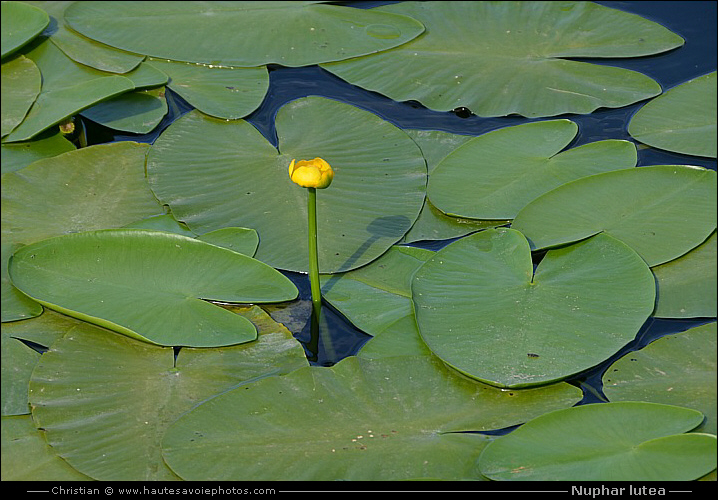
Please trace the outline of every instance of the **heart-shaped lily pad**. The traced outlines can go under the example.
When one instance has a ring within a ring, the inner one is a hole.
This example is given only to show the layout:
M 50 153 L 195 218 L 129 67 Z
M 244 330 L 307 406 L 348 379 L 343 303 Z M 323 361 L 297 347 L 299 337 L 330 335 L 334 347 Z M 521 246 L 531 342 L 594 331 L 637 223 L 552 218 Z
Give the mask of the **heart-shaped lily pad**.
M 489 438 L 465 431 L 496 429 L 519 423 L 553 408 L 570 406 L 579 394 L 569 383 L 518 391 L 504 391 L 460 377 L 435 358 L 406 356 L 377 360 L 348 357 L 330 368 L 312 367 L 302 368 L 282 377 L 273 377 L 234 389 L 195 408 L 170 426 L 162 441 L 163 457 L 172 470 L 185 480 L 395 480 L 417 478 L 463 479 L 475 476 L 475 459 Z
M 420 248 L 400 246 L 394 246 L 379 258 L 367 266 L 338 275 L 325 275 L 321 277 L 323 298 L 346 316 L 349 321 L 367 334 L 375 336 L 389 329 L 398 322 L 402 322 L 405 318 L 414 316 L 411 298 L 411 279 L 414 273 L 434 252 Z
M 717 237 L 715 231 L 706 241 L 682 256 L 665 264 L 651 268 L 657 280 L 657 303 L 654 315 L 658 317 L 669 318 L 716 317 L 717 313 L 718 284 L 717 277 Z
M 65 20 L 71 28 L 90 38 L 127 51 L 178 61 L 245 67 L 276 63 L 288 66 L 301 66 L 339 60 L 389 49 L 414 38 L 425 30 L 422 24 L 407 16 L 332 5 L 321 5 L 314 1 L 288 2 L 204 2 L 194 1 L 172 2 L 133 2 L 111 3 L 101 1 L 76 3 L 65 11 Z
M 12 143 L 2 143 L 0 150 L 2 155 L 1 160 L 1 168 L 2 173 L 12 172 L 18 170 L 27 166 L 39 159 L 51 157 L 76 149 L 73 143 L 66 139 L 58 130 L 56 133 L 30 142 Z
M 43 314 L 38 317 L 20 321 L 2 322 L 2 415 L 18 415 L 30 413 L 27 388 L 31 373 L 40 357 L 40 353 L 23 342 L 25 340 L 46 348 L 72 328 L 82 323 L 78 320 L 54 312 L 46 309 Z
M 74 1 L 29 0 L 28 3 L 44 10 L 51 16 L 51 27 L 45 30 L 44 35 L 49 36 L 51 41 L 70 58 L 79 63 L 103 71 L 122 74 L 130 71 L 137 67 L 143 60 L 144 56 L 123 51 L 95 41 L 81 35 L 67 27 L 64 18 L 64 12 Z
M 2 90 L 2 105 L 0 119 L 0 130 L 3 137 L 8 134 L 24 119 L 27 112 L 40 92 L 42 79 L 39 70 L 33 61 L 23 56 L 19 56 L 3 63 L 1 68 Z
M 168 87 L 201 112 L 218 118 L 235 119 L 247 116 L 261 104 L 269 88 L 269 75 L 266 66 L 247 68 L 229 68 L 151 59 L 149 64 L 170 76 Z
M 439 251 L 415 273 L 412 284 L 412 297 L 420 334 L 433 353 L 463 373 L 488 383 L 503 387 L 525 387 L 559 380 L 591 367 L 606 359 L 632 340 L 654 308 L 655 282 L 649 268 L 630 247 L 605 234 L 547 253 L 534 273 L 528 241 L 514 229 L 490 229 L 458 240 Z
M 437 209 L 427 198 L 417 220 L 402 240 L 407 243 L 425 240 L 441 240 L 459 237 L 480 230 L 506 224 L 510 221 L 475 220 L 450 216 Z M 426 160 L 429 176 L 442 159 L 461 145 L 474 137 L 435 130 L 418 130 L 408 129 L 404 131 L 419 145 Z
M 602 378 L 604 395 L 611 401 L 643 401 L 684 406 L 701 411 L 707 418 L 697 430 L 716 434 L 717 425 L 716 390 L 716 321 L 675 334 L 663 336 L 637 351 L 629 352 L 607 368 Z
M 526 235 L 533 249 L 545 249 L 579 240 L 600 232 L 609 234 L 629 245 L 652 267 L 681 256 L 704 241 L 716 227 L 716 172 L 705 168 L 686 166 L 659 165 L 613 171 L 586 177 L 564 184 L 532 201 L 521 210 L 511 225 Z
M 497 439 L 486 447 L 479 458 L 478 464 L 480 472 L 493 480 L 610 481 L 684 481 L 696 479 L 716 468 L 716 436 L 707 434 L 681 434 L 698 426 L 704 417 L 701 413 L 691 409 L 667 405 L 637 402 L 623 402 L 584 405 L 551 412 L 536 418 L 510 433 Z
M 2 4 L 2 22 L 1 26 L 2 54 L 3 58 L 26 44 L 42 32 L 48 25 L 50 21 L 48 14 L 40 8 L 22 2 L 12 1 L 4 1 Z
M 142 218 L 161 213 L 162 209 L 150 190 L 144 174 L 145 156 L 149 145 L 131 142 L 97 145 L 70 151 L 65 154 L 39 160 L 19 171 L 6 173 L 2 178 L 2 228 L 3 248 L 2 267 L 6 268 L 11 246 L 27 244 L 61 234 L 122 226 Z M 26 318 L 42 312 L 37 303 L 32 302 L 30 307 L 21 307 L 19 302 L 5 299 L 17 294 L 8 280 L 2 279 L 2 313 L 3 321 Z M 10 147 L 18 151 L 19 161 L 27 161 L 33 157 L 55 152 L 64 147 L 65 140 L 60 138 L 46 146 L 37 144 L 35 153 L 21 153 L 27 145 L 3 145 L 3 152 Z
M 235 314 L 257 326 L 258 341 L 236 346 L 206 349 L 182 348 L 176 356 L 172 348 L 148 344 L 84 323 L 70 331 L 41 356 L 28 387 L 35 425 L 44 429 L 45 438 L 55 452 L 78 470 L 98 480 L 171 480 L 176 478 L 161 460 L 160 440 L 168 425 L 182 414 L 201 402 L 250 380 L 273 375 L 281 375 L 308 365 L 303 348 L 286 328 L 275 322 L 258 306 L 239 308 Z
M 22 415 L 18 416 L 2 417 L 2 481 L 37 481 L 39 477 L 46 481 L 90 481 L 90 478 L 78 472 L 55 454 L 44 438 L 42 432 L 36 428 L 30 415 Z
M 438 208 L 449 215 L 477 219 L 513 219 L 521 208 L 537 197 L 567 182 L 586 176 L 619 169 L 634 167 L 637 160 L 636 147 L 629 141 L 609 140 L 593 142 L 565 151 L 561 151 L 575 138 L 579 127 L 571 120 L 551 120 L 503 128 L 477 137 L 464 144 L 445 157 L 430 175 L 427 190 L 428 199 Z
M 170 233 L 135 229 L 113 229 L 71 234 L 45 240 L 20 248 L 12 257 L 9 267 L 11 279 L 17 288 L 45 306 L 145 341 L 161 345 L 205 347 L 236 344 L 256 340 L 256 330 L 250 321 L 200 299 L 228 302 L 279 302 L 294 299 L 298 293 L 291 281 L 269 266 L 244 255 L 194 239 Z
M 42 90 L 24 120 L 7 136 L 6 141 L 22 141 L 30 139 L 49 127 L 100 101 L 135 88 L 135 83 L 130 78 L 96 70 L 77 63 L 68 57 L 48 39 L 41 37 L 25 55 L 37 65 L 42 75 Z
M 691 80 L 669 90 L 645 105 L 634 115 L 628 126 L 629 133 L 637 140 L 654 147 L 686 154 L 711 157 L 716 158 L 717 130 L 717 106 L 716 71 Z
M 420 149 L 403 131 L 373 114 L 356 107 L 321 97 L 308 97 L 295 100 L 279 109 L 276 120 L 279 152 L 249 122 L 216 120 L 194 111 L 177 120 L 156 140 L 148 156 L 148 178 L 152 189 L 159 199 L 170 206 L 174 216 L 198 234 L 230 226 L 254 228 L 261 237 L 256 258 L 276 268 L 306 272 L 308 267 L 307 224 L 307 190 L 291 182 L 287 171 L 290 161 L 322 157 L 336 172 L 331 186 L 316 193 L 320 273 L 332 273 L 350 270 L 372 261 L 401 239 L 416 219 L 425 199 L 426 166 Z
M 591 58 L 632 57 L 662 52 L 683 45 L 683 39 L 660 25 L 632 14 L 589 2 L 498 2 L 431 1 L 427 2 L 403 2 L 379 7 L 373 10 L 411 16 L 426 25 L 426 32 L 406 44 L 378 54 L 322 65 L 327 70 L 355 85 L 381 93 L 397 101 L 415 100 L 434 110 L 445 111 L 464 106 L 479 116 L 500 116 L 515 113 L 530 117 L 558 115 L 564 113 L 589 113 L 600 107 L 620 107 L 660 94 L 660 86 L 648 76 L 627 69 L 570 60 L 574 57 Z

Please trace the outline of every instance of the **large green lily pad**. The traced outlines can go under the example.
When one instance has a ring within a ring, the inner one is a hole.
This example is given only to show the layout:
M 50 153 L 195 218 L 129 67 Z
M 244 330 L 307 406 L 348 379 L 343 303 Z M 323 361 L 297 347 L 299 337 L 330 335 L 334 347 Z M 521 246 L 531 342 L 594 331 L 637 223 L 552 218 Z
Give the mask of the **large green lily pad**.
M 6 257 L 21 244 L 27 244 L 60 234 L 123 226 L 139 219 L 162 213 L 162 208 L 151 193 L 144 174 L 145 156 L 149 145 L 128 142 L 92 146 L 38 161 L 18 171 L 2 174 L 2 207 L 3 269 L 7 264 Z M 3 321 L 34 316 L 40 312 L 36 304 L 27 309 L 3 301 Z M 2 299 L 15 294 L 9 281 L 3 279 Z M 14 148 L 22 148 L 26 146 L 18 144 Z
M 643 74 L 621 68 L 565 59 L 575 57 L 598 58 L 635 57 L 662 52 L 683 45 L 683 39 L 660 25 L 632 14 L 589 2 L 481 2 L 403 2 L 371 9 L 410 16 L 426 25 L 425 33 L 406 44 L 382 53 L 321 66 L 352 84 L 383 94 L 397 101 L 417 100 L 431 110 L 445 111 L 464 106 L 479 116 L 501 116 L 514 113 L 529 117 L 553 116 L 565 113 L 589 113 L 600 107 L 621 107 L 659 94 L 662 90 L 657 83 Z
M 704 416 L 695 410 L 675 406 L 637 402 L 622 402 L 585 405 L 551 412 L 536 418 L 507 435 L 497 439 L 484 449 L 478 463 L 481 473 L 494 480 L 611 481 L 684 481 L 696 479 L 716 468 L 716 436 L 707 434 L 683 434 L 699 425 Z
M 716 323 L 712 322 L 676 334 L 663 336 L 637 351 L 630 352 L 614 362 L 603 375 L 603 392 L 610 401 L 642 401 L 678 405 L 695 409 L 706 415 L 706 419 L 697 430 L 701 432 L 716 433 L 717 426 L 716 393 Z
M 3 63 L 1 69 L 2 91 L 2 105 L 0 119 L 1 133 L 3 137 L 8 134 L 24 119 L 27 112 L 40 92 L 42 79 L 38 68 L 31 60 L 23 56 L 19 56 Z
M 51 16 L 52 23 L 43 34 L 50 37 L 51 41 L 70 58 L 79 63 L 103 71 L 115 73 L 126 73 L 137 67 L 143 60 L 144 56 L 123 51 L 95 41 L 81 35 L 65 26 L 64 12 L 67 7 L 75 2 L 72 0 L 52 1 L 36 0 L 26 2 L 46 11 Z
M 586 176 L 636 166 L 637 154 L 635 146 L 630 141 L 612 140 L 599 141 L 562 151 L 574 138 L 578 132 L 578 126 L 570 120 L 551 120 L 503 128 L 477 137 L 464 144 L 445 157 L 430 175 L 427 190 L 428 199 L 438 208 L 449 215 L 477 219 L 513 219 L 521 208 L 537 197 L 567 182 Z
M 176 358 L 172 348 L 154 346 L 86 324 L 73 329 L 43 354 L 30 382 L 30 400 L 36 425 L 44 429 L 47 441 L 55 452 L 78 470 L 98 480 L 167 480 L 176 478 L 161 460 L 160 440 L 168 425 L 183 413 L 205 400 L 248 381 L 271 375 L 282 375 L 308 364 L 302 347 L 283 326 L 274 322 L 257 306 L 241 309 L 239 314 L 256 325 L 259 334 L 256 342 L 231 347 L 207 349 L 182 348 Z
M 342 274 L 321 276 L 322 297 L 338 310 L 355 326 L 370 335 L 374 336 L 397 326 L 404 328 L 406 318 L 414 318 L 411 296 L 411 279 L 414 273 L 435 252 L 419 248 L 402 246 L 394 246 L 378 259 L 366 266 Z
M 2 223 L 3 237 L 9 236 L 12 240 L 26 244 L 61 234 L 122 226 L 142 218 L 162 213 L 162 208 L 151 192 L 144 175 L 145 156 L 149 145 L 131 142 L 97 145 L 72 151 L 55 157 L 39 160 L 19 171 L 4 174 L 2 178 Z
M 59 131 L 52 134 L 32 141 L 15 143 L 4 143 L 0 146 L 1 158 L 1 172 L 4 173 L 15 171 L 27 166 L 39 159 L 55 156 L 65 152 L 71 151 L 76 149 L 73 143 L 66 139 Z
M 276 63 L 286 66 L 302 66 L 343 59 L 385 50 L 407 42 L 425 30 L 422 24 L 407 16 L 332 5 L 320 5 L 314 1 L 288 2 L 188 2 L 84 2 L 74 4 L 65 11 L 65 20 L 71 28 L 92 39 L 128 51 L 171 60 L 227 66 L 245 67 Z
M 47 13 L 41 9 L 27 4 L 23 2 L 9 1 L 3 1 L 1 6 L 2 12 L 2 23 L 0 29 L 1 36 L 2 54 L 3 58 L 7 55 L 15 51 L 29 42 L 42 32 L 49 23 L 50 19 Z
M 307 231 L 307 190 L 291 182 L 287 169 L 292 159 L 324 158 L 336 172 L 331 187 L 317 192 L 317 212 L 320 273 L 332 273 L 350 270 L 372 261 L 401 239 L 417 217 L 425 198 L 426 166 L 420 149 L 404 132 L 373 114 L 355 107 L 322 97 L 308 97 L 292 101 L 279 109 L 276 120 L 278 151 L 249 122 L 216 120 L 193 111 L 174 122 L 155 142 L 148 156 L 148 180 L 156 196 L 171 207 L 174 216 L 198 234 L 230 226 L 254 228 L 261 236 L 256 258 L 276 268 L 306 272 L 308 268 Z
M 513 221 L 512 226 L 526 235 L 533 249 L 549 248 L 579 240 L 600 232 L 610 234 L 632 247 L 652 267 L 679 257 L 704 241 L 716 227 L 716 171 L 690 166 L 658 165 L 614 171 L 582 178 L 565 184 L 537 198 L 522 209 Z
M 21 321 L 3 322 L 2 328 L 2 416 L 27 414 L 31 411 L 28 402 L 28 385 L 31 373 L 40 358 L 41 354 L 21 341 L 30 341 L 43 347 L 48 347 L 56 340 L 61 337 L 69 330 L 78 325 L 80 321 L 47 309 L 41 316 Z
M 161 345 L 205 347 L 238 344 L 256 339 L 256 330 L 250 321 L 200 299 L 240 303 L 282 302 L 296 298 L 298 291 L 291 281 L 269 266 L 247 256 L 199 240 L 165 232 L 130 229 L 108 229 L 67 235 L 40 241 L 17 250 L 10 261 L 9 272 L 14 285 L 24 293 L 47 307 L 125 334 L 134 338 Z
M 135 83 L 129 78 L 99 71 L 79 64 L 69 58 L 51 42 L 46 37 L 31 47 L 25 55 L 37 65 L 42 75 L 42 90 L 24 120 L 5 139 L 10 142 L 28 140 L 49 127 L 100 101 L 135 88 Z
M 16 321 L 34 317 L 40 315 L 43 311 L 43 307 L 38 303 L 28 297 L 15 288 L 12 284 L 9 277 L 7 265 L 11 255 L 23 245 L 15 243 L 8 239 L 3 238 L 1 247 L 2 253 L 0 261 L 2 281 L 1 280 L 2 294 L 1 300 L 2 308 L 2 322 Z
M 81 112 L 83 116 L 103 126 L 116 130 L 139 134 L 146 134 L 153 130 L 162 120 L 168 112 L 168 107 L 165 97 L 165 87 L 161 87 L 151 90 L 138 90 L 125 93 L 97 104 Z
M 670 151 L 699 156 L 716 157 L 717 129 L 717 106 L 716 71 L 674 87 L 645 105 L 634 115 L 628 126 L 628 131 L 635 139 L 651 146 Z
M 514 229 L 490 229 L 458 240 L 439 251 L 415 273 L 412 284 L 412 298 L 420 334 L 434 354 L 466 375 L 500 387 L 525 387 L 560 380 L 600 363 L 632 340 L 654 308 L 655 286 L 653 275 L 637 253 L 616 239 L 604 234 L 576 244 L 548 252 L 534 273 L 528 241 Z
M 246 116 L 259 107 L 263 100 L 269 87 L 269 75 L 266 66 L 249 68 L 230 68 L 150 59 L 149 64 L 169 75 L 170 79 L 168 87 L 201 112 L 218 118 L 231 119 L 238 119 Z
M 445 214 L 435 207 L 427 197 L 417 220 L 401 241 L 408 243 L 425 240 L 443 240 L 462 236 L 480 230 L 505 224 L 510 221 L 475 220 L 450 216 Z M 474 137 L 434 130 L 422 130 L 408 129 L 404 131 L 418 144 L 425 158 L 428 171 L 430 175 L 442 159 L 458 147 Z
M 718 286 L 716 269 L 717 255 L 717 237 L 715 231 L 706 241 L 679 258 L 656 267 L 652 268 L 657 281 L 657 303 L 654 315 L 658 317 L 669 318 L 716 317 L 717 311 Z
M 426 477 L 444 479 L 476 478 L 474 462 L 489 438 L 480 434 L 461 432 L 494 429 L 516 424 L 550 409 L 570 406 L 580 397 L 575 387 L 565 384 L 523 391 L 503 391 L 462 378 L 435 358 L 406 356 L 373 361 L 349 356 L 330 368 L 306 367 L 282 377 L 266 379 L 232 390 L 197 407 L 171 425 L 162 441 L 163 457 L 172 470 L 185 480 L 394 480 Z
M 56 455 L 35 426 L 30 415 L 2 417 L 2 481 L 89 481 L 90 478 L 78 472 Z

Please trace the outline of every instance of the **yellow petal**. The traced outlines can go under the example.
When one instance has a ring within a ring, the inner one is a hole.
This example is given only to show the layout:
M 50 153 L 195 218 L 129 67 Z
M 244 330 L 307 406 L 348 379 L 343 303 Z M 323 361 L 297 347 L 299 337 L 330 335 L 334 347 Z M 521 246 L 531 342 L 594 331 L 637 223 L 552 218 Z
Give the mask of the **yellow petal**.
M 290 179 L 297 184 L 303 187 L 322 189 L 328 187 L 332 182 L 334 173 L 330 165 L 324 160 L 320 158 L 316 158 L 312 160 L 301 160 L 295 163 L 295 159 L 290 163 L 289 170 Z

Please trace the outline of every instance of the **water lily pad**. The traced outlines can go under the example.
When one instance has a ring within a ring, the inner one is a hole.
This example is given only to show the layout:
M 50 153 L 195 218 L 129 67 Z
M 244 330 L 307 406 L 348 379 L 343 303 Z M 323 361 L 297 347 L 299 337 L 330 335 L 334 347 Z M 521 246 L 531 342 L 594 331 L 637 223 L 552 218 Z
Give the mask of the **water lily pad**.
M 655 286 L 653 275 L 637 253 L 616 239 L 604 234 L 576 244 L 548 252 L 534 273 L 528 241 L 514 229 L 489 229 L 456 241 L 439 251 L 415 273 L 412 284 L 412 297 L 420 334 L 434 354 L 466 375 L 500 387 L 524 387 L 556 381 L 589 368 L 608 358 L 633 339 L 654 308 Z
M 162 208 L 149 189 L 144 173 L 145 158 L 149 145 L 126 141 L 117 143 L 97 145 L 72 151 L 55 157 L 39 160 L 19 171 L 4 174 L 2 178 L 2 224 L 3 240 L 7 237 L 17 242 L 27 244 L 53 236 L 68 233 L 123 226 L 142 218 L 162 213 Z
M 579 396 L 575 388 L 566 384 L 525 391 L 503 391 L 462 378 L 433 357 L 399 357 L 381 360 L 367 360 L 349 356 L 332 367 L 306 367 L 284 376 L 265 379 L 230 391 L 195 408 L 170 426 L 162 441 L 163 457 L 172 470 L 184 479 L 237 480 L 392 480 L 426 477 L 457 479 L 475 477 L 475 460 L 488 437 L 463 431 L 495 429 L 518 423 L 548 410 L 572 405 Z
M 408 43 L 382 53 L 321 66 L 352 84 L 383 94 L 397 101 L 417 100 L 431 110 L 447 111 L 463 106 L 480 116 L 501 116 L 514 113 L 529 117 L 553 116 L 565 113 L 589 113 L 600 107 L 621 107 L 659 94 L 662 90 L 657 83 L 643 74 L 621 68 L 576 61 L 565 58 L 610 58 L 642 56 L 662 52 L 683 45 L 683 39 L 660 25 L 632 14 L 589 2 L 523 2 L 508 4 L 498 2 L 403 2 L 379 7 L 371 10 L 407 15 L 426 25 L 426 32 Z
M 15 243 L 8 239 L 3 239 L 1 247 L 2 251 L 1 263 L 2 269 L 2 322 L 15 321 L 34 317 L 40 315 L 43 310 L 42 306 L 16 289 L 11 283 L 8 273 L 7 266 L 10 256 L 23 245 Z
M 55 133 L 32 141 L 13 143 L 4 143 L 0 146 L 1 158 L 1 168 L 2 173 L 10 172 L 18 170 L 27 166 L 39 159 L 55 156 L 65 152 L 71 151 L 76 149 L 73 143 L 69 141 L 58 131 Z
M 704 241 L 716 228 L 716 171 L 690 166 L 658 165 L 616 171 L 590 176 L 567 183 L 537 198 L 522 209 L 513 221 L 512 226 L 526 235 L 533 249 L 549 248 L 575 241 L 602 232 L 612 235 L 632 247 L 652 267 L 679 257 Z
M 428 199 L 442 211 L 450 215 L 478 219 L 513 219 L 521 208 L 537 197 L 567 182 L 586 176 L 609 171 L 634 167 L 637 160 L 636 148 L 630 141 L 606 140 L 589 143 L 566 151 L 561 151 L 575 138 L 579 127 L 571 120 L 553 120 L 525 124 L 499 129 L 477 137 L 464 144 L 445 157 L 430 175 L 427 190 Z
M 298 291 L 291 281 L 269 266 L 244 255 L 191 238 L 164 232 L 130 229 L 108 229 L 67 235 L 48 239 L 23 247 L 14 254 L 9 265 L 9 272 L 14 285 L 24 293 L 47 307 L 125 334 L 134 338 L 161 345 L 205 347 L 239 344 L 256 339 L 256 330 L 250 321 L 200 299 L 243 303 L 280 302 L 296 298 Z
M 170 79 L 168 87 L 197 109 L 211 116 L 227 119 L 238 119 L 246 116 L 259 107 L 267 92 L 269 85 L 269 75 L 266 66 L 250 68 L 229 68 L 151 59 L 149 64 L 169 75 Z
M 47 310 L 39 317 L 25 320 L 2 323 L 2 415 L 19 415 L 31 413 L 28 401 L 28 385 L 31 373 L 40 357 L 40 353 L 25 344 L 23 340 L 30 341 L 42 347 L 48 347 L 56 340 L 61 337 L 69 330 L 80 324 L 79 320 Z
M 441 240 L 459 237 L 480 230 L 505 224 L 510 221 L 491 221 L 475 220 L 450 216 L 445 214 L 435 207 L 427 197 L 417 220 L 401 241 L 408 243 L 426 240 Z M 429 176 L 442 159 L 458 147 L 474 137 L 432 130 L 415 130 L 409 129 L 404 131 L 419 145 L 426 160 Z
M 302 66 L 344 59 L 388 49 L 411 40 L 425 30 L 421 23 L 406 16 L 331 5 L 319 5 L 315 1 L 259 3 L 189 2 L 161 2 L 85 2 L 74 4 L 65 11 L 65 20 L 71 28 L 92 39 L 128 51 L 171 60 L 229 66 L 248 67 L 276 63 L 286 66 Z
M 22 55 L 2 64 L 1 71 L 2 86 L 1 131 L 3 137 L 8 134 L 24 119 L 27 112 L 40 92 L 41 84 L 41 77 L 39 69 L 31 60 Z
M 228 227 L 209 232 L 197 237 L 199 240 L 232 250 L 239 253 L 252 257 L 256 252 L 259 242 L 259 237 L 257 233 L 254 229 L 233 227 Z
M 675 87 L 643 106 L 633 117 L 628 126 L 629 134 L 639 141 L 657 148 L 686 154 L 711 157 L 716 158 L 717 104 L 716 71 L 691 80 Z
M 1 34 L 2 54 L 2 58 L 15 51 L 29 42 L 42 32 L 49 23 L 50 19 L 46 12 L 39 8 L 27 4 L 23 2 L 9 1 L 4 1 L 2 4 L 2 22 L 0 30 Z
M 716 270 L 717 248 L 717 239 L 715 231 L 705 242 L 677 259 L 652 268 L 657 280 L 657 302 L 654 316 L 668 318 L 717 317 L 717 274 Z
M 43 428 L 48 442 L 56 453 L 78 470 L 98 480 L 167 480 L 176 478 L 162 461 L 159 444 L 167 426 L 180 415 L 206 399 L 250 380 L 271 375 L 281 375 L 308 365 L 303 348 L 284 327 L 274 322 L 257 305 L 243 310 L 240 315 L 256 325 L 259 334 L 256 342 L 231 347 L 208 349 L 182 348 L 175 359 L 173 348 L 154 346 L 86 324 L 72 330 L 43 354 L 30 382 L 30 398 L 37 427 Z
M 180 223 L 170 214 L 163 214 L 145 218 L 123 226 L 127 228 L 146 229 L 170 232 L 190 237 L 198 237 L 195 233 L 188 229 L 185 224 Z
M 136 68 L 143 60 L 144 56 L 123 51 L 95 41 L 81 35 L 65 26 L 64 13 L 65 9 L 75 1 L 34 1 L 25 2 L 42 9 L 50 15 L 52 23 L 44 33 L 45 36 L 50 36 L 51 41 L 70 58 L 77 62 L 99 70 L 115 73 L 126 73 Z
M 95 105 L 81 112 L 83 116 L 97 123 L 112 129 L 139 134 L 146 134 L 153 130 L 162 120 L 168 111 L 164 87 L 150 90 L 139 90 L 125 93 Z
M 637 351 L 633 351 L 620 358 L 609 367 L 603 376 L 603 392 L 610 401 L 644 401 L 657 403 L 679 405 L 701 411 L 707 419 L 696 429 L 700 432 L 707 432 L 715 434 L 717 429 L 716 390 L 716 323 L 712 322 L 683 332 L 659 338 Z
M 317 192 L 317 208 L 320 273 L 332 273 L 350 270 L 372 261 L 403 237 L 418 215 L 425 197 L 426 167 L 421 151 L 404 132 L 373 114 L 352 106 L 321 97 L 308 97 L 292 101 L 279 109 L 276 120 L 279 151 L 250 124 L 242 120 L 228 122 L 207 117 L 194 110 L 174 122 L 155 142 L 148 157 L 148 178 L 155 195 L 170 207 L 174 216 L 198 234 L 230 226 L 254 228 L 261 236 L 256 258 L 276 268 L 306 272 L 308 265 L 307 234 L 307 190 L 291 182 L 287 169 L 292 159 L 324 158 L 332 167 L 336 174 L 331 187 Z
M 39 67 L 43 79 L 42 90 L 22 123 L 16 127 L 5 139 L 10 142 L 28 140 L 49 127 L 58 123 L 70 116 L 95 103 L 135 88 L 133 81 L 126 77 L 98 71 L 79 64 L 70 59 L 45 37 L 24 55 L 30 59 Z
M 2 481 L 88 481 L 90 478 L 78 472 L 56 455 L 46 442 L 41 432 L 35 426 L 30 415 L 2 417 Z
M 20 244 L 27 244 L 53 236 L 67 233 L 122 226 L 138 219 L 161 213 L 162 208 L 149 190 L 144 174 L 145 155 L 149 145 L 128 142 L 114 144 L 96 145 L 38 161 L 18 171 L 2 174 L 2 225 L 3 253 L 2 266 L 6 269 L 11 247 L 14 252 Z M 3 294 L 2 313 L 3 321 L 26 318 L 41 313 L 41 308 L 31 302 L 28 308 L 19 307 L 10 297 L 27 302 L 27 297 L 21 299 L 8 280 L 3 280 Z
M 394 246 L 378 259 L 366 266 L 343 274 L 321 276 L 322 296 L 354 325 L 369 335 L 375 336 L 391 328 L 398 323 L 404 327 L 403 320 L 408 317 L 413 319 L 414 315 L 411 297 L 411 278 L 418 268 L 428 259 L 434 255 L 433 251 L 412 247 Z
M 716 468 L 716 436 L 706 434 L 681 434 L 696 427 L 704 417 L 701 413 L 691 409 L 674 406 L 639 402 L 624 402 L 585 405 L 554 411 L 538 417 L 505 436 L 500 437 L 486 447 L 480 456 L 478 464 L 481 473 L 494 480 L 633 481 L 679 481 L 694 480 Z

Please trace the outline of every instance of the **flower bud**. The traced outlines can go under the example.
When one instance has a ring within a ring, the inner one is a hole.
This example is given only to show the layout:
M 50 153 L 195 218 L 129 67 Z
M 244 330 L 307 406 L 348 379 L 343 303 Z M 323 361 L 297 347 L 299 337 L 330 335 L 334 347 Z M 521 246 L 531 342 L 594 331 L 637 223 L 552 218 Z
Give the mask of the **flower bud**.
M 333 179 L 334 173 L 330 165 L 324 160 L 320 158 L 316 158 L 312 160 L 301 160 L 297 162 L 293 159 L 289 166 L 289 175 L 291 180 L 295 183 L 303 187 L 321 189 L 329 187 Z

